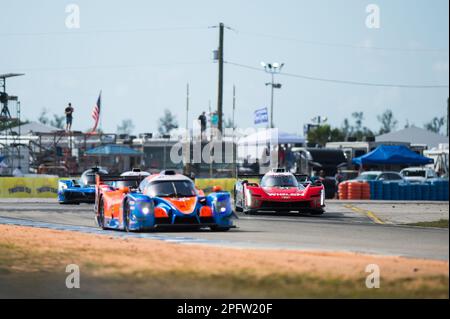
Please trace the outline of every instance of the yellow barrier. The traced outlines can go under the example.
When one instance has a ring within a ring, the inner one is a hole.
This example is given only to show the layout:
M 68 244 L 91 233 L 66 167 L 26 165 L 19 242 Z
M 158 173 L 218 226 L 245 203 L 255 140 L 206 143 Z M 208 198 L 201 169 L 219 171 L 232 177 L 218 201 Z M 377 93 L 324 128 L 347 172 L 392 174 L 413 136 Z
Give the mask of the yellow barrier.
M 223 191 L 232 192 L 234 191 L 234 187 L 236 182 L 236 179 L 232 178 L 223 178 L 221 179 L 197 179 L 196 178 L 195 183 L 197 187 L 198 188 L 202 190 L 208 190 L 212 189 L 213 186 L 219 186 L 221 187 Z M 259 183 L 259 179 L 249 179 L 250 183 L 251 182 Z
M 56 197 L 58 184 L 58 178 L 54 177 L 38 177 L 34 178 L 22 177 L 2 177 L 0 180 L 0 198 L 52 198 Z
M 229 192 L 233 191 L 236 180 L 231 178 L 225 178 L 223 179 L 197 179 L 196 178 L 195 183 L 198 189 L 204 190 L 213 189 L 211 188 L 215 186 L 219 186 L 221 187 L 223 191 L 229 191 Z
M 56 197 L 59 178 L 53 177 L 38 177 L 34 178 L 24 177 L 0 177 L 0 198 L 52 198 Z M 220 186 L 223 191 L 233 192 L 236 181 L 234 178 L 225 178 L 221 179 L 196 179 L 195 183 L 198 188 L 207 191 L 211 191 L 213 186 Z

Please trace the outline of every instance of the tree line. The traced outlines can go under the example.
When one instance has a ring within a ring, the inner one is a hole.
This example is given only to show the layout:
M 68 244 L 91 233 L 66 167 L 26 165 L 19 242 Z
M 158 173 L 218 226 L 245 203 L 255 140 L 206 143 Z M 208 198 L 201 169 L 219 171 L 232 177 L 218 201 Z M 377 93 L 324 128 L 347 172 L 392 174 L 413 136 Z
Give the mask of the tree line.
M 386 134 L 396 130 L 398 127 L 399 122 L 395 117 L 392 110 L 388 109 L 376 117 L 380 124 L 380 128 L 376 131 L 373 131 L 364 125 L 364 112 L 353 112 L 350 119 L 345 118 L 341 127 L 333 127 L 328 124 L 320 125 L 311 129 L 308 133 L 308 142 L 320 146 L 325 146 L 326 143 L 344 141 L 350 139 L 356 141 L 366 141 L 372 139 L 377 135 Z M 432 132 L 440 134 L 446 122 L 444 115 L 443 117 L 434 117 L 431 121 L 424 124 L 424 128 Z M 415 126 L 407 121 L 403 128 L 407 128 Z

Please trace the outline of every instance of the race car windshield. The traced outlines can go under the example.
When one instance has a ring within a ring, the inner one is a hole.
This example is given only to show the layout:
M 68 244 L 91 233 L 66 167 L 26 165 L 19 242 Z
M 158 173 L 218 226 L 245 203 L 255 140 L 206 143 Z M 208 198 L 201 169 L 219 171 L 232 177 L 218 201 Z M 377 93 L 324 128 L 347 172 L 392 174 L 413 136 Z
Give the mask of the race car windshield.
M 197 195 L 195 188 L 193 183 L 188 181 L 165 181 L 163 182 L 158 182 L 148 185 L 146 192 L 147 195 L 151 197 L 193 197 Z
M 139 181 L 135 180 L 133 182 L 133 180 L 131 181 L 117 181 L 113 183 L 113 187 L 120 188 L 126 187 L 133 188 L 138 188 L 139 184 Z
M 299 185 L 297 179 L 292 175 L 270 175 L 262 178 L 261 185 L 263 187 L 299 187 Z
M 94 173 L 84 173 L 81 177 L 80 181 L 82 185 L 95 185 L 96 183 L 96 174 Z M 101 172 L 97 172 L 97 174 L 101 175 L 105 175 L 108 173 L 104 172 L 100 171 Z

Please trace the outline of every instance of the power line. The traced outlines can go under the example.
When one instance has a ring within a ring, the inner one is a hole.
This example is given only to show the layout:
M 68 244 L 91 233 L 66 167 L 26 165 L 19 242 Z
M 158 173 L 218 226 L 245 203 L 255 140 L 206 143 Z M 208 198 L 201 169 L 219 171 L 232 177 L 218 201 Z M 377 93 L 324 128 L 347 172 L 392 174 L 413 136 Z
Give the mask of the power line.
M 326 82 L 330 83 L 352 85 L 364 86 L 377 87 L 390 87 L 397 88 L 420 89 L 440 89 L 449 88 L 449 85 L 419 85 L 397 84 L 377 83 L 365 82 L 342 80 L 330 79 L 317 77 L 298 74 L 280 72 L 279 75 L 314 81 Z M 227 64 L 260 72 L 264 72 L 263 69 L 247 65 L 226 61 Z
M 97 65 L 75 66 L 48 67 L 35 67 L 25 68 L 21 67 L 17 68 L 11 68 L 14 69 L 18 69 L 29 72 L 32 71 L 53 71 L 76 70 L 80 70 L 103 69 L 120 69 L 135 68 L 158 67 L 170 66 L 181 65 L 202 65 L 210 64 L 210 61 L 199 61 L 197 62 L 174 62 L 151 64 L 146 64 L 124 65 Z
M 317 41 L 307 40 L 291 37 L 276 35 L 272 35 L 253 32 L 243 31 L 238 30 L 238 33 L 250 35 L 260 37 L 288 41 L 296 42 L 308 45 L 320 46 L 331 47 L 337 47 L 355 49 L 359 49 L 381 51 L 397 51 L 402 52 L 433 53 L 448 53 L 450 49 L 446 48 L 411 48 L 389 47 L 383 47 L 373 46 L 359 45 L 340 43 L 334 43 Z
M 210 27 L 206 26 L 198 26 L 196 27 L 169 27 L 147 28 L 123 29 L 117 29 L 89 30 L 73 29 L 70 31 L 41 32 L 27 32 L 5 33 L 0 33 L 0 36 L 51 36 L 82 35 L 90 34 L 113 33 L 124 33 L 147 32 L 165 32 L 178 31 L 201 30 L 206 30 Z

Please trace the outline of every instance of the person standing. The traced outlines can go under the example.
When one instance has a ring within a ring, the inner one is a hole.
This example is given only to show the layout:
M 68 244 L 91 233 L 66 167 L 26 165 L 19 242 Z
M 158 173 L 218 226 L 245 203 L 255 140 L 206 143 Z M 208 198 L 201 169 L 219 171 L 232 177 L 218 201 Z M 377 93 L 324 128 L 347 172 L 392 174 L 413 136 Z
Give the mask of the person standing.
M 65 110 L 66 120 L 66 131 L 69 132 L 71 131 L 73 118 L 72 113 L 73 115 L 74 109 L 71 104 L 72 103 L 68 103 L 68 105 Z
M 200 122 L 201 134 L 201 138 L 202 140 L 205 139 L 205 133 L 207 125 L 207 123 L 206 112 L 202 112 L 198 119 Z
M 279 145 L 278 148 L 278 167 L 281 168 L 285 168 L 285 165 L 286 155 L 284 147 L 281 145 Z

